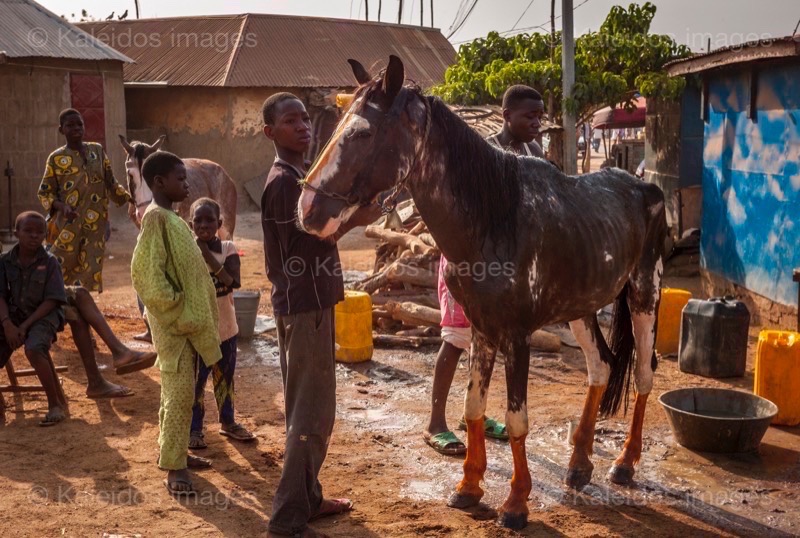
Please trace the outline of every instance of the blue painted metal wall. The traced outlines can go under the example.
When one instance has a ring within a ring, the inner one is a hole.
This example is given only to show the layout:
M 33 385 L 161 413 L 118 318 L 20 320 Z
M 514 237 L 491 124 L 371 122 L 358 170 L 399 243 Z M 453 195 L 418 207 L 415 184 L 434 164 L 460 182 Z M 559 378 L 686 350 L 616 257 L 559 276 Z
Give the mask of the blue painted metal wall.
M 750 89 L 749 64 L 738 71 L 706 75 L 709 85 L 708 120 L 705 125 L 703 152 L 703 204 L 701 262 L 704 268 L 779 303 L 794 305 L 797 300 L 797 283 L 792 282 L 792 270 L 800 265 L 800 62 L 789 65 L 762 64 L 758 80 L 755 121 L 749 117 Z

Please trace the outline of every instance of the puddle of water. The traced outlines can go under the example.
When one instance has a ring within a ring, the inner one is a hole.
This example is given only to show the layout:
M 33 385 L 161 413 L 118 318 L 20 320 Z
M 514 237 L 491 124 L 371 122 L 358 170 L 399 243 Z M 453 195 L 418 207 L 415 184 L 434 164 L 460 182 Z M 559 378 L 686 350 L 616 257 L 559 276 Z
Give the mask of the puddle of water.
M 276 340 L 257 337 L 246 339 L 239 339 L 237 342 L 237 367 L 249 367 L 262 365 L 279 366 L 278 344 Z

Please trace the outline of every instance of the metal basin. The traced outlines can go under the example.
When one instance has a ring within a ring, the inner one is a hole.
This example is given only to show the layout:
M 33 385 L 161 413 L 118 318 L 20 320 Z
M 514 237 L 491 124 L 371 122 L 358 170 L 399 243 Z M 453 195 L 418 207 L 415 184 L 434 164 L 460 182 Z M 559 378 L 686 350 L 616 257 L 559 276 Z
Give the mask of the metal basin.
M 773 402 L 753 394 L 734 390 L 711 388 L 686 388 L 669 391 L 661 395 L 659 401 L 665 409 L 670 425 L 678 443 L 687 448 L 705 452 L 728 453 L 753 452 L 757 450 L 762 438 L 779 409 Z

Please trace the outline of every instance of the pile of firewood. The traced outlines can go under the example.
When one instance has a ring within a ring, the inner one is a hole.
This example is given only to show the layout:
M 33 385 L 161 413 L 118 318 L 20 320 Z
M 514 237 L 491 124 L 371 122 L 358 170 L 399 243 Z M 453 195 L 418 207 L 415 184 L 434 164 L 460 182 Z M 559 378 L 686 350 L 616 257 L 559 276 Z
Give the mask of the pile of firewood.
M 389 215 L 383 222 L 365 228 L 365 236 L 380 240 L 376 250 L 376 258 L 372 275 L 356 283 L 354 289 L 369 293 L 372 299 L 374 336 L 373 340 L 376 345 L 396 345 L 416 347 L 441 343 L 440 332 L 441 317 L 437 292 L 438 275 L 441 252 L 418 214 L 412 200 L 399 204 L 396 214 Z M 546 351 L 559 351 L 561 343 L 559 337 L 544 331 L 536 331 L 532 337 L 532 347 Z

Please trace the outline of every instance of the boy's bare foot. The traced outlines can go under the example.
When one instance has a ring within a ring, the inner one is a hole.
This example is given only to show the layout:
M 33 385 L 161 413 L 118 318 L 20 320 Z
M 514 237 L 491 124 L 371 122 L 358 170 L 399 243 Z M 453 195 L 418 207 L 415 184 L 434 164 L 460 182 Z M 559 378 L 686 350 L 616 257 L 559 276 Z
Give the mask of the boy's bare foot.
M 150 343 L 152 343 L 152 337 L 150 332 L 149 330 L 144 333 L 143 333 L 133 336 L 133 339 L 138 341 L 142 341 Z
M 86 396 L 91 399 L 115 398 L 122 397 L 128 397 L 134 395 L 134 391 L 124 386 L 115 384 L 103 379 L 102 381 L 94 384 L 87 387 Z
M 186 495 L 190 495 L 195 493 L 188 469 L 182 469 L 180 470 L 170 470 L 164 483 L 170 493 L 175 496 Z
M 153 352 L 140 352 L 131 350 L 126 348 L 125 352 L 113 356 L 115 370 L 118 375 L 123 375 L 148 368 L 154 365 L 157 359 L 157 353 Z
M 65 412 L 59 407 L 54 407 L 49 409 L 43 420 L 39 422 L 39 426 L 45 427 L 54 425 L 62 421 L 66 418 Z

